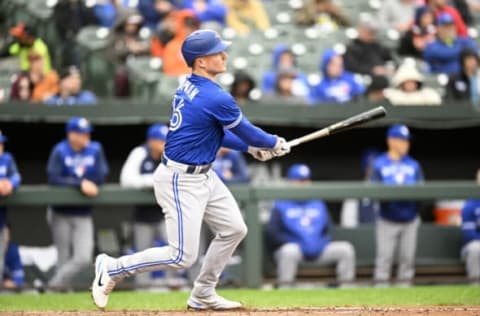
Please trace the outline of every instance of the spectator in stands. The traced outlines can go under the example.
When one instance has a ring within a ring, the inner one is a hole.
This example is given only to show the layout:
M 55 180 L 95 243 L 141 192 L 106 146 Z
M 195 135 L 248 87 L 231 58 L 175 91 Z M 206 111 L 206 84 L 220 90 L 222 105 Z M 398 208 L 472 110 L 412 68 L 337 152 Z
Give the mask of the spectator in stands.
M 93 12 L 96 18 L 98 25 L 109 28 L 113 27 L 115 24 L 119 15 L 115 1 L 116 0 L 97 0 L 93 8 Z
M 390 201 L 381 203 L 379 217 L 376 224 L 376 257 L 374 278 L 378 285 L 388 285 L 394 258 L 398 258 L 398 264 L 397 281 L 402 285 L 409 285 L 415 273 L 414 261 L 417 241 L 417 232 L 420 222 L 417 203 L 412 201 Z M 411 185 L 423 181 L 423 174 L 419 163 L 408 155 L 411 135 L 407 126 L 400 124 L 395 124 L 388 129 L 387 136 L 388 151 L 375 159 L 369 180 L 387 185 Z M 398 251 L 397 256 L 394 254 Z
M 467 2 L 470 12 L 477 14 L 480 12 L 480 0 L 467 0 Z
M 323 53 L 320 68 L 322 78 L 318 85 L 312 87 L 311 102 L 316 103 L 342 103 L 351 101 L 360 96 L 365 92 L 365 88 L 362 82 L 351 73 L 345 70 L 343 56 L 339 54 L 333 49 L 329 49 Z
M 246 104 L 252 101 L 250 93 L 255 88 L 256 84 L 253 78 L 246 72 L 239 71 L 235 73 L 233 82 L 230 89 L 230 93 L 234 98 L 237 104 L 241 105 L 241 106 Z
M 331 0 L 306 0 L 302 7 L 295 11 L 295 23 L 301 26 L 319 26 L 321 30 L 330 31 L 334 31 L 341 27 L 347 27 L 351 25 L 349 18 L 342 12 L 342 8 L 336 4 Z
M 303 95 L 298 93 L 299 90 L 296 85 L 303 84 L 297 80 L 298 74 L 297 69 L 292 69 L 284 68 L 279 71 L 276 77 L 276 82 L 274 91 L 270 93 L 264 94 L 263 100 L 266 102 L 278 103 L 294 105 L 304 105 L 308 104 L 308 95 Z
M 331 222 L 327 208 L 324 202 L 320 200 L 292 201 L 280 200 L 275 202 L 266 228 L 268 245 L 274 252 L 274 258 L 277 264 L 277 283 L 279 287 L 288 287 L 294 283 L 298 265 L 301 261 L 313 261 L 324 264 L 336 264 L 337 281 L 341 284 L 345 284 L 353 281 L 355 277 L 355 250 L 349 242 L 341 241 L 332 241 L 330 228 Z M 301 186 L 309 183 L 311 178 L 311 172 L 308 166 L 304 164 L 295 164 L 289 168 L 287 177 L 291 185 Z
M 26 102 L 30 102 L 34 87 L 34 85 L 29 76 L 27 72 L 21 72 L 14 76 L 10 92 L 10 100 L 13 101 Z
M 13 155 L 5 150 L 5 142 L 7 141 L 7 137 L 0 132 L 0 197 L 5 197 L 11 195 L 20 185 L 21 181 L 21 177 L 18 171 Z M 3 283 L 4 267 L 7 239 L 6 231 L 7 227 L 7 210 L 4 206 L 0 208 L 0 285 Z
M 441 105 L 441 97 L 438 92 L 431 88 L 424 86 L 422 74 L 417 69 L 415 65 L 411 63 L 405 62 L 398 69 L 392 79 L 392 87 L 385 89 L 384 94 L 388 101 L 393 105 Z
M 467 37 L 458 37 L 457 35 L 453 17 L 448 13 L 444 13 L 436 18 L 437 26 L 437 39 L 433 42 L 427 45 L 424 52 L 424 60 L 428 63 L 431 72 L 436 73 L 454 74 L 460 72 L 460 55 L 463 50 L 468 49 L 476 50 L 477 46 L 473 40 Z
M 409 30 L 401 37 L 398 48 L 398 54 L 405 56 L 409 56 L 421 59 L 423 58 L 423 53 L 426 46 L 435 40 L 436 29 L 435 24 L 435 15 L 429 6 L 425 6 L 416 9 L 414 22 L 410 30 Z
M 72 65 L 80 66 L 80 59 L 78 46 L 75 39 L 81 28 L 87 25 L 91 25 L 96 24 L 96 19 L 94 14 L 92 8 L 87 6 L 85 1 L 59 0 L 53 8 L 53 20 L 55 24 L 56 31 L 60 41 L 61 52 L 60 59 L 56 64 L 63 68 Z
M 121 170 L 120 179 L 120 185 L 127 188 L 146 189 L 152 190 L 153 186 L 153 174 L 157 167 L 161 162 L 162 157 L 164 150 L 166 136 L 168 132 L 168 126 L 161 124 L 154 124 L 148 128 L 145 143 L 134 148 L 130 153 Z M 133 244 L 136 251 L 140 251 L 152 247 L 157 239 L 167 240 L 163 225 L 164 217 L 162 210 L 155 204 L 151 205 L 136 205 L 134 209 L 133 228 Z M 151 274 L 140 274 L 135 277 L 135 282 L 137 286 L 147 286 L 152 285 Z
M 88 120 L 80 117 L 73 117 L 66 123 L 66 139 L 55 145 L 50 154 L 47 167 L 48 183 L 54 186 L 69 187 L 77 189 L 87 197 L 94 197 L 98 195 L 99 186 L 103 183 L 108 172 L 108 166 L 102 146 L 99 142 L 91 141 L 90 135 L 93 129 Z M 71 281 L 77 273 L 93 262 L 94 232 L 91 206 L 84 205 L 76 206 L 68 205 L 54 205 L 49 207 L 48 216 L 53 240 L 58 252 L 58 262 L 56 272 L 48 284 L 54 290 L 71 286 Z
M 181 10 L 171 12 L 161 23 L 157 32 L 153 37 L 151 43 L 151 55 L 163 59 L 163 71 L 166 75 L 175 76 L 188 74 L 190 71 L 185 61 L 180 53 L 182 44 L 184 40 L 189 34 L 198 29 L 199 25 L 198 21 L 191 10 Z
M 463 246 L 461 253 L 462 259 L 465 261 L 467 274 L 470 282 L 475 285 L 480 285 L 480 200 L 471 199 L 466 202 L 462 211 L 462 224 Z
M 377 76 L 375 75 L 371 77 L 371 81 L 367 88 L 365 95 L 366 99 L 368 102 L 377 103 L 382 102 L 386 99 L 384 94 L 384 90 L 389 86 L 389 82 L 387 78 L 383 76 Z
M 377 39 L 378 22 L 373 20 L 373 18 L 368 16 L 363 16 L 357 27 L 358 37 L 348 44 L 344 57 L 345 67 L 350 72 L 368 75 L 379 75 L 389 77 L 392 73 L 392 69 L 388 66 L 393 60 L 392 55 L 389 49 L 381 44 Z
M 262 80 L 262 92 L 265 94 L 274 93 L 277 81 L 277 77 L 280 70 L 294 70 L 298 73 L 295 78 L 295 89 L 294 94 L 304 96 L 308 94 L 309 90 L 308 83 L 306 75 L 298 70 L 296 57 L 288 45 L 282 44 L 278 44 L 274 49 L 272 55 L 272 69 L 268 71 L 263 75 Z
M 468 100 L 474 104 L 478 104 L 480 101 L 480 90 L 479 86 L 480 82 L 480 58 L 477 52 L 472 50 L 466 50 L 461 53 L 460 58 L 461 70 L 459 73 L 450 75 L 447 87 L 447 98 L 457 100 Z
M 215 29 L 219 30 L 225 26 L 225 23 L 227 11 L 226 5 L 220 0 L 185 0 L 181 1 L 181 5 L 178 9 L 188 9 L 192 10 L 195 16 L 199 22 L 202 28 L 206 28 Z
M 115 74 L 115 97 L 126 97 L 130 96 L 128 73 L 125 65 L 126 61 L 129 56 L 141 56 L 149 53 L 149 45 L 140 35 L 140 31 L 143 19 L 141 15 L 137 14 L 132 14 L 125 17 L 124 21 L 119 24 L 116 29 L 113 47 L 113 52 L 115 56 L 115 63 L 116 67 Z
M 378 201 L 367 198 L 356 199 L 352 198 L 348 198 L 343 201 L 340 216 L 340 226 L 350 228 L 357 227 L 362 224 L 372 224 L 376 221 L 379 211 L 380 205 Z M 369 148 L 364 151 L 361 156 L 361 165 L 365 180 L 369 179 L 373 168 L 373 164 L 376 158 L 380 155 L 380 151 L 375 148 Z
M 60 82 L 59 93 L 46 100 L 45 103 L 49 105 L 94 105 L 97 101 L 96 96 L 90 91 L 86 90 L 82 90 L 82 82 L 79 70 L 74 66 L 72 66 L 62 72 L 60 76 L 61 78 Z
M 217 174 L 222 181 L 227 184 L 236 183 L 245 183 L 249 181 L 249 172 L 248 167 L 242 153 L 237 151 L 222 147 L 217 153 L 216 159 L 213 163 L 212 168 Z
M 139 0 L 137 8 L 140 13 L 143 17 L 145 26 L 151 29 L 151 30 L 155 30 L 160 22 L 173 11 L 176 9 L 173 3 L 173 0 Z
M 10 29 L 10 35 L 12 36 L 12 40 L 7 43 L 0 51 L 0 57 L 15 56 L 19 56 L 20 60 L 20 67 L 22 71 L 27 71 L 30 67 L 30 63 L 28 56 L 30 52 L 34 51 L 41 55 L 43 59 L 43 70 L 45 74 L 51 70 L 50 54 L 47 46 L 43 40 L 37 37 L 32 27 L 23 23 L 19 23 Z
M 454 7 L 456 8 L 466 25 L 471 25 L 473 26 L 475 21 L 472 15 L 472 11 L 469 6 L 468 0 L 450 0 L 450 4 Z
M 4 232 L 5 250 L 6 250 L 5 255 L 3 279 L 3 288 L 8 289 L 18 289 L 23 287 L 25 275 L 22 262 L 20 257 L 18 245 L 12 242 L 10 236 L 10 229 L 8 226 L 2 231 Z
M 255 28 L 261 31 L 264 31 L 270 27 L 270 23 L 269 18 L 260 0 L 225 0 L 225 4 L 227 8 L 226 22 L 228 26 L 234 29 L 239 35 L 246 36 L 251 32 L 251 26 L 255 26 Z
M 59 92 L 59 79 L 58 75 L 56 71 L 52 69 L 45 73 L 43 70 L 43 56 L 32 50 L 28 55 L 30 66 L 28 73 L 30 79 L 33 84 L 33 90 L 30 99 L 33 102 L 43 102 L 54 95 Z
M 382 4 L 378 13 L 378 18 L 380 23 L 380 27 L 386 30 L 390 29 L 394 29 L 401 33 L 403 33 L 410 29 L 412 24 L 416 6 L 417 4 L 417 0 L 384 0 Z
M 437 19 L 442 15 L 446 13 L 450 15 L 452 19 L 452 23 L 455 25 L 456 33 L 459 37 L 463 37 L 468 36 L 468 31 L 466 26 L 460 14 L 456 8 L 449 5 L 449 0 L 427 0 L 427 5 L 431 7 Z

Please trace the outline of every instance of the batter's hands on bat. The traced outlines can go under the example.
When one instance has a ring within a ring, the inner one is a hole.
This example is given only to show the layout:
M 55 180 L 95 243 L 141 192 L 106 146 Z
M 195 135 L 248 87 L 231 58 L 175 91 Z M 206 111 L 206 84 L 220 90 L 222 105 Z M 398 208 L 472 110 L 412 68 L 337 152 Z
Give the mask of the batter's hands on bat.
M 251 146 L 249 146 L 248 151 L 248 153 L 254 157 L 257 160 L 264 162 L 269 160 L 275 157 L 273 154 L 271 150 L 266 150 L 264 149 Z
M 282 137 L 278 137 L 277 135 L 277 141 L 272 151 L 271 151 L 274 156 L 278 157 L 283 156 L 289 153 L 291 149 L 290 144 Z
M 94 197 L 98 195 L 98 189 L 97 185 L 93 182 L 89 180 L 85 179 L 83 179 L 81 183 L 81 189 L 82 193 L 89 197 Z

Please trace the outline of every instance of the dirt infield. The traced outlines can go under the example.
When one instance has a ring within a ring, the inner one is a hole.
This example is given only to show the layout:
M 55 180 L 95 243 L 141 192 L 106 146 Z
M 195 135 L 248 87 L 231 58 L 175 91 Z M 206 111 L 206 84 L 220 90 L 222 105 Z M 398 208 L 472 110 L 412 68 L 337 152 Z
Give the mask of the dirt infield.
M 117 311 L 103 312 L 87 311 L 77 312 L 73 311 L 69 312 L 57 312 L 53 311 L 33 312 L 0 312 L 0 316 L 63 316 L 92 316 L 96 315 L 107 316 L 159 316 L 163 315 L 174 316 L 237 316 L 293 316 L 300 315 L 317 316 L 344 315 L 367 316 L 408 316 L 413 315 L 444 316 L 480 316 L 480 306 L 472 307 L 474 306 L 466 307 L 433 306 L 431 307 L 377 307 L 379 308 L 353 307 L 319 308 L 283 309 L 262 309 L 222 312 L 176 311 Z

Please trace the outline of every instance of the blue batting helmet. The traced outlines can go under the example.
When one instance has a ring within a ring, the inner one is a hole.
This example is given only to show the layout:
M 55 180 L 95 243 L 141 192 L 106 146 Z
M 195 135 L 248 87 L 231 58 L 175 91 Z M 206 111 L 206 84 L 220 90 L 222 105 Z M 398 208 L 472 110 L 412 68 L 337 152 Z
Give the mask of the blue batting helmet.
M 194 32 L 187 36 L 182 45 L 181 50 L 183 56 L 188 66 L 192 66 L 195 59 L 198 57 L 214 54 L 224 51 L 231 45 L 231 42 L 222 40 L 218 33 L 212 30 L 198 30 Z

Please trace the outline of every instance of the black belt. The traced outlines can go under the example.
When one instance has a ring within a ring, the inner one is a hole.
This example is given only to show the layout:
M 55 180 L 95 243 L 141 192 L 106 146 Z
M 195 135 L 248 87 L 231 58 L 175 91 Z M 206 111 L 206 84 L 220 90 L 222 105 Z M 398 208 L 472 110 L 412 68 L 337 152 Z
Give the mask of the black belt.
M 162 156 L 162 163 L 166 166 L 168 166 L 181 169 L 183 171 L 188 174 L 203 174 L 207 173 L 210 169 L 212 165 L 213 164 L 203 165 L 190 165 L 177 162 L 171 160 L 164 156 Z

